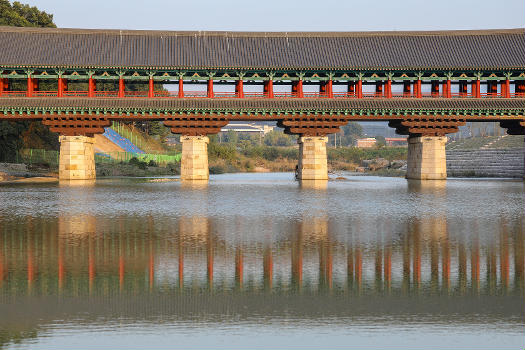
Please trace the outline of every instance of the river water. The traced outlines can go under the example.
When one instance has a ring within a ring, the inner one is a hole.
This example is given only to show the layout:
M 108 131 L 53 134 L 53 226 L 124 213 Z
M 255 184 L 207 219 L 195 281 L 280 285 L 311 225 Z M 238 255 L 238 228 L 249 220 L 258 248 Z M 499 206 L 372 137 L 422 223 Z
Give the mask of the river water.
M 100 179 L 95 183 L 76 184 L 0 185 L 0 348 L 13 349 L 375 349 L 523 349 L 525 344 L 524 223 L 524 182 L 499 179 L 450 179 L 445 182 L 418 183 L 399 178 L 351 176 L 348 180 L 299 185 L 290 174 L 216 174 L 207 185 L 145 179 Z

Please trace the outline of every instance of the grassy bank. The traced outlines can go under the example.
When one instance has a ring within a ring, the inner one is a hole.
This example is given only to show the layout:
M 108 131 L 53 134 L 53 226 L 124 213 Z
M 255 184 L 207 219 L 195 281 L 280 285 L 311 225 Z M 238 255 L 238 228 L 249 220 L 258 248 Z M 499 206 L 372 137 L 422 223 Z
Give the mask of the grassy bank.
M 263 146 L 257 146 L 249 145 L 238 147 L 232 144 L 228 144 L 210 143 L 208 149 L 210 173 L 214 174 L 236 172 L 270 171 L 273 172 L 294 171 L 297 164 L 299 155 L 297 146 L 285 147 Z M 346 147 L 342 148 L 327 148 L 328 166 L 330 171 L 343 171 L 341 170 L 353 171 L 360 166 L 363 160 L 367 160 L 379 158 L 383 158 L 389 161 L 396 160 L 406 160 L 407 149 L 402 147 L 396 148 L 361 149 L 353 147 Z

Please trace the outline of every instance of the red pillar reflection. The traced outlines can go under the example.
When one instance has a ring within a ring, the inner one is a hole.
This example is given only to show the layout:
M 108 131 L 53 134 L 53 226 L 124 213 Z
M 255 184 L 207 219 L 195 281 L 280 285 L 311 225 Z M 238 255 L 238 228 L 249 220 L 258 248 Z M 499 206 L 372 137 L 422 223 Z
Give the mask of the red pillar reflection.
M 292 284 L 299 289 L 300 289 L 302 285 L 303 269 L 302 271 L 303 265 L 303 258 L 302 241 L 300 236 L 297 241 L 292 248 Z
M 92 290 L 95 276 L 95 266 L 94 249 L 92 240 L 90 237 L 88 245 L 89 252 L 88 250 L 88 277 L 89 291 L 91 294 Z
M 211 235 L 208 235 L 207 246 L 207 277 L 209 290 L 213 288 L 213 283 L 214 263 L 214 254 L 212 240 L 210 236 Z
M 442 284 L 444 289 L 448 290 L 450 286 L 450 245 L 448 239 L 445 239 L 442 243 Z
M 382 250 L 379 246 L 380 243 L 376 243 L 379 245 L 376 247 L 375 254 L 375 274 L 376 288 L 380 288 L 382 281 L 382 262 L 383 254 Z
M 407 292 L 409 288 L 410 284 L 410 252 L 409 237 L 410 236 L 406 235 L 403 239 L 402 253 L 403 265 L 403 288 L 404 292 Z
M 182 289 L 184 284 L 184 255 L 182 238 L 180 237 L 179 237 L 178 258 L 178 274 L 179 288 Z
M 236 248 L 235 257 L 235 278 L 236 284 L 239 289 L 242 289 L 243 281 L 243 255 L 241 246 Z
M 413 242 L 413 274 L 414 286 L 416 290 L 418 290 L 420 286 L 421 280 L 421 249 L 420 234 L 418 230 L 417 229 L 415 233 L 414 231 Z
M 264 280 L 265 288 L 270 289 L 272 288 L 273 278 L 273 262 L 272 249 L 269 247 L 267 247 L 264 252 L 263 259 L 263 276 Z
M 389 291 L 391 287 L 392 267 L 392 248 L 389 244 L 385 249 L 384 256 L 384 276 L 385 288 Z
M 33 284 L 35 277 L 34 252 L 34 243 L 31 234 L 28 234 L 27 239 L 27 276 L 28 288 L 28 292 L 31 292 Z M 33 225 L 31 220 L 29 220 L 29 224 L 30 228 L 29 232 L 32 232 Z
M 458 245 L 458 270 L 459 288 L 462 294 L 465 292 L 467 284 L 467 254 L 464 242 L 460 242 Z
M 59 292 L 61 292 L 63 288 L 64 279 L 65 275 L 64 260 L 64 252 L 63 241 L 59 236 L 58 241 L 58 288 Z
M 352 286 L 354 281 L 354 258 L 353 249 L 351 245 L 348 249 L 347 254 L 347 279 L 349 286 Z
M 355 251 L 355 267 L 354 265 L 355 271 L 355 280 L 358 288 L 360 291 L 362 284 L 362 253 L 360 248 L 357 244 Z
M 150 290 L 152 290 L 154 285 L 155 274 L 154 267 L 154 251 L 153 242 L 150 241 L 149 254 L 149 260 L 148 264 L 149 270 L 149 286 Z
M 471 283 L 472 289 L 477 290 L 479 289 L 480 273 L 480 256 L 479 241 L 476 237 L 473 241 L 471 249 Z
M 502 286 L 507 289 L 509 285 L 509 255 L 508 236 L 505 225 L 503 229 L 500 236 L 500 273 Z
M 121 292 L 123 289 L 124 280 L 125 270 L 125 262 L 124 257 L 121 252 L 119 256 L 119 287 Z

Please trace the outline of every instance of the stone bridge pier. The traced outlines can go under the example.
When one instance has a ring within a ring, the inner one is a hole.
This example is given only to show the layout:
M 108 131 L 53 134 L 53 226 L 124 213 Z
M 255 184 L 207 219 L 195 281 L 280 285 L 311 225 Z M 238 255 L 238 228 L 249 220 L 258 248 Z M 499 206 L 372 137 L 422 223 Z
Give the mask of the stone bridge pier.
M 60 136 L 59 175 L 59 180 L 90 180 L 96 178 L 94 151 L 94 137 L 84 136 Z
M 328 180 L 327 158 L 326 145 L 328 138 L 326 137 L 312 136 L 303 136 L 298 139 L 299 149 L 299 154 L 297 172 L 297 176 L 299 180 Z
M 205 136 L 181 136 L 180 140 L 182 144 L 181 173 L 181 180 L 209 180 L 209 172 L 208 159 L 207 146 L 209 142 L 209 138 Z
M 427 180 L 444 180 L 447 178 L 446 159 L 445 147 L 447 140 L 447 136 L 412 136 L 408 138 L 407 168 L 406 179 Z

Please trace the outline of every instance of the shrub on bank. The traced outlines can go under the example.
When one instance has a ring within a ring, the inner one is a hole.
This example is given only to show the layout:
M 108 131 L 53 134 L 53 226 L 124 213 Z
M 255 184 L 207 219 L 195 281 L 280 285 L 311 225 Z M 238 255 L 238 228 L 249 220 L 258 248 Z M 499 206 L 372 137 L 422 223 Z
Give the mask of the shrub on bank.
M 390 161 L 395 160 L 405 160 L 407 157 L 407 147 L 393 147 L 374 149 L 365 149 L 353 147 L 349 147 L 347 148 L 327 148 L 327 155 L 329 161 L 339 161 L 350 162 L 359 164 L 362 160 L 369 159 L 383 158 Z

